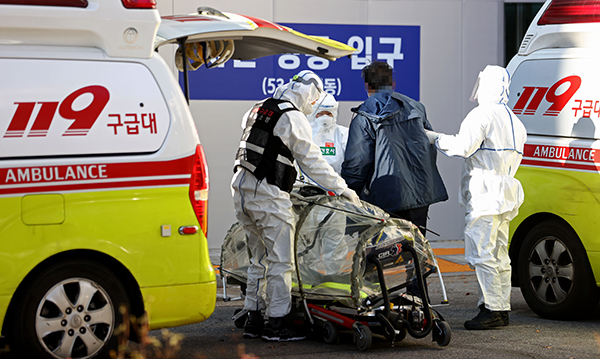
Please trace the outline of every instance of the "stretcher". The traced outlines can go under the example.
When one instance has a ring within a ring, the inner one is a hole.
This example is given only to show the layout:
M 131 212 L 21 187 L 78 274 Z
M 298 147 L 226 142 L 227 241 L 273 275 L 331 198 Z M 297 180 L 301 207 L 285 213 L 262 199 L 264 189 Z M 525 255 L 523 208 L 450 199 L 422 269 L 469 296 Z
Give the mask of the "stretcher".
M 436 258 L 428 242 L 415 225 L 408 221 L 391 217 L 381 209 L 363 201 L 359 207 L 342 197 L 328 195 L 318 187 L 300 186 L 292 190 L 291 197 L 297 221 L 294 239 L 295 269 L 292 278 L 292 315 L 294 323 L 323 338 L 328 343 L 338 343 L 341 332 L 351 331 L 355 343 L 359 350 L 366 350 L 371 346 L 373 334 L 382 335 L 392 343 L 403 340 L 408 334 L 416 338 L 424 338 L 431 334 L 433 339 L 441 346 L 447 346 L 451 339 L 451 328 L 441 315 L 430 303 L 427 295 L 418 296 L 406 289 L 418 287 L 420 293 L 427 293 L 423 278 L 439 272 Z M 245 240 L 245 234 L 240 224 L 234 224 L 228 232 L 222 246 L 220 270 L 225 289 L 227 285 L 239 285 L 244 293 L 250 259 Z M 236 326 L 243 327 L 247 316 L 244 310 L 238 309 L 233 318 Z M 443 303 L 447 303 L 443 279 L 439 274 L 444 298 Z M 224 290 L 224 299 L 228 299 Z

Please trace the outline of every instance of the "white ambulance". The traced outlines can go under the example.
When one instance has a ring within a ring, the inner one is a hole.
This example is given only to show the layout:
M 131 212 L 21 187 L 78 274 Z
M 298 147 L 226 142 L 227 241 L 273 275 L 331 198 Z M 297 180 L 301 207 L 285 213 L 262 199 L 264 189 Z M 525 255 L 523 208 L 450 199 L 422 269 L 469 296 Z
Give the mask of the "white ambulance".
M 507 68 L 512 77 L 509 106 L 527 128 L 528 136 L 522 163 L 517 175 L 525 190 L 525 201 L 520 210 L 519 216 L 512 221 L 510 251 L 513 269 L 513 279 L 517 281 L 529 306 L 541 317 L 560 319 L 573 319 L 585 316 L 595 308 L 599 300 L 600 268 L 600 133 L 600 0 L 553 0 L 545 3 L 531 24 L 516 56 L 512 59 Z
M 232 58 L 244 60 L 285 52 L 305 53 L 331 59 L 351 54 L 355 49 L 335 41 L 308 36 L 267 21 L 203 8 L 191 15 L 160 18 L 155 0 L 1 0 L 0 9 L 0 334 L 8 339 L 11 352 L 22 358 L 83 358 L 106 357 L 117 347 L 118 329 L 123 320 L 121 308 L 140 318 L 146 312 L 150 330 L 204 321 L 213 313 L 216 297 L 215 273 L 209 258 L 206 233 L 209 182 L 207 165 L 185 96 L 171 69 L 155 49 L 162 44 L 179 44 L 175 62 L 184 70 L 217 66 Z

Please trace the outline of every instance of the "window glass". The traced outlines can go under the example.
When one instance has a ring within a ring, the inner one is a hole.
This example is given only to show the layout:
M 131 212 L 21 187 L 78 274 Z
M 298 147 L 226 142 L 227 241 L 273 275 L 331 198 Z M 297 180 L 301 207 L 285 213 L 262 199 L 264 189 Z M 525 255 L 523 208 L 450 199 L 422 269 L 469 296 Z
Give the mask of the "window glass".
M 514 55 L 516 55 L 522 40 L 523 39 L 530 24 L 544 3 L 504 3 L 505 33 L 505 65 L 507 65 Z

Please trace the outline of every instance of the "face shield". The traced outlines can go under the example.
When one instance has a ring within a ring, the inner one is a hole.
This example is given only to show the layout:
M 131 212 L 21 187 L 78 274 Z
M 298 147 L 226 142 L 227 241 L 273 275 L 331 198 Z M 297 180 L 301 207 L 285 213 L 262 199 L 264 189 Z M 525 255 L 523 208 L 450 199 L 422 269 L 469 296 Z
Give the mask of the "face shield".
M 320 97 L 319 98 L 312 106 L 312 111 L 310 115 L 308 116 L 307 117 L 310 123 L 311 121 L 311 123 L 315 120 L 317 112 L 319 112 L 319 109 L 322 103 L 325 98 L 326 92 L 322 92 Z
M 316 119 L 321 117 L 325 114 L 329 114 L 334 123 L 337 118 L 339 104 L 332 95 L 322 91 L 320 98 L 316 101 L 312 107 L 312 113 L 308 118 L 311 123 L 315 121 Z
M 476 102 L 478 95 L 478 93 L 482 72 L 479 72 L 479 74 L 473 89 L 469 100 L 472 102 Z

